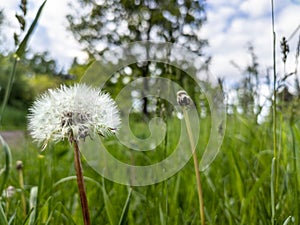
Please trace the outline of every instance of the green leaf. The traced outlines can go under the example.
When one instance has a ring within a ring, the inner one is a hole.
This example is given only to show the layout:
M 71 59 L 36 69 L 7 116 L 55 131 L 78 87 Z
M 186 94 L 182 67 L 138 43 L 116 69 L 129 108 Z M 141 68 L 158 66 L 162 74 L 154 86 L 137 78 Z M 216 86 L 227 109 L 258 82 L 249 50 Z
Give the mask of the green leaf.
M 58 188 L 58 186 L 64 183 L 66 183 L 70 181 L 76 181 L 77 177 L 75 176 L 70 176 L 63 178 L 58 181 L 57 182 L 53 184 L 53 189 Z M 96 181 L 96 180 L 89 177 L 84 176 L 84 181 L 87 181 L 92 183 L 98 186 L 99 187 L 101 187 L 100 183 Z
M 3 210 L 1 203 L 0 204 L 0 224 L 3 225 L 7 225 L 8 224 L 7 219 Z
M 117 222 L 117 218 L 116 213 L 112 204 L 106 191 L 105 186 L 104 177 L 103 179 L 103 183 L 102 188 L 104 200 L 106 210 L 108 217 L 109 220 L 111 225 L 115 225 L 119 224 Z
M 126 201 L 123 208 L 121 216 L 119 221 L 119 225 L 125 225 L 127 220 L 128 211 L 129 211 L 130 202 L 132 191 L 131 187 L 129 190 L 129 191 Z
M 244 211 L 248 210 L 248 205 L 252 202 L 254 201 L 255 196 L 258 196 L 259 194 L 259 188 L 261 188 L 263 184 L 269 177 L 270 172 L 270 168 L 266 168 L 264 172 L 263 172 L 259 178 L 252 187 L 250 191 L 248 193 L 243 205 L 242 212 L 242 223 L 240 224 L 245 224 L 245 222 L 247 219 L 246 215 L 248 214 Z
M 27 215 L 23 223 L 23 225 L 28 225 L 29 221 L 29 217 L 30 218 L 32 213 L 34 209 L 33 208 L 31 209 L 30 210 Z
M 175 209 L 177 206 L 177 204 L 179 193 L 181 182 L 181 176 L 179 173 L 176 178 L 176 181 L 174 190 L 172 199 L 172 203 L 173 203 Z
M 24 38 L 20 44 L 16 52 L 16 56 L 19 58 L 21 58 L 25 52 L 28 41 L 33 32 L 36 27 L 38 21 L 44 6 L 47 1 L 48 0 L 45 0 L 41 6 L 40 7 L 36 15 L 34 20 L 31 25 Z
M 3 149 L 5 156 L 5 167 L 3 171 L 4 176 L 0 187 L 0 193 L 2 193 L 9 176 L 11 164 L 11 152 L 9 147 L 2 137 L 1 135 L 0 138 L 0 143 L 3 147 Z
M 16 209 L 12 216 L 9 218 L 8 225 L 12 225 L 13 223 L 14 221 L 15 223 L 15 219 L 17 214 L 17 209 Z
M 292 217 L 290 216 L 284 221 L 283 225 L 288 225 L 289 223 L 292 219 Z
M 50 196 L 42 207 L 40 211 L 39 212 L 37 220 L 38 221 L 42 224 L 45 224 L 48 219 L 50 213 L 49 212 L 49 203 L 52 198 L 51 196 Z
M 25 21 L 24 17 L 17 14 L 15 15 L 20 25 L 22 31 L 24 31 L 26 22 Z
M 160 224 L 164 225 L 165 223 L 166 225 L 163 209 L 162 211 L 162 206 L 160 202 L 159 206 L 159 210 Z
M 30 216 L 29 221 L 29 225 L 33 225 L 35 223 L 36 217 L 36 213 L 38 198 L 38 187 L 36 186 L 34 187 L 32 187 L 30 193 L 30 198 L 29 200 L 30 204 L 30 208 L 33 210 Z
M 271 211 L 272 219 L 272 224 L 276 224 L 274 223 L 273 223 L 275 220 L 276 211 L 275 196 L 275 171 L 276 159 L 275 156 L 272 160 L 271 169 L 271 180 L 270 184 L 271 196 Z
M 68 224 L 71 224 L 76 225 L 75 221 L 73 220 L 72 216 L 66 208 L 61 202 L 58 202 L 54 207 L 50 214 L 48 219 L 46 223 L 45 224 L 45 225 L 49 225 L 53 224 L 51 223 L 53 218 L 53 214 L 55 213 L 59 215 L 63 218 L 67 218 L 68 222 Z M 62 208 L 58 210 L 55 209 L 59 207 L 60 207 Z

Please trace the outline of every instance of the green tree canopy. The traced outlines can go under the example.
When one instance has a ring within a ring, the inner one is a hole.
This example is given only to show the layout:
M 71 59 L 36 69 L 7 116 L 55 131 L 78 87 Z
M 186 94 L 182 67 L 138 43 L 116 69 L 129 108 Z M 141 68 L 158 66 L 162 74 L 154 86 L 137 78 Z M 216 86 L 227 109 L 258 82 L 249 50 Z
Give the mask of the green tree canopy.
M 84 48 L 92 55 L 103 54 L 104 51 L 115 45 L 119 45 L 136 41 L 154 40 L 175 43 L 182 45 L 199 54 L 202 52 L 202 47 L 206 45 L 207 41 L 200 38 L 199 31 L 206 20 L 206 16 L 204 8 L 204 1 L 194 0 L 176 0 L 166 1 L 144 0 L 120 0 L 98 1 L 78 0 L 81 7 L 77 8 L 73 4 L 74 13 L 67 16 L 69 23 L 69 28 L 79 42 L 83 44 Z
M 201 39 L 199 31 L 206 20 L 206 16 L 204 8 L 204 1 L 194 0 L 175 0 L 167 1 L 145 0 L 99 0 L 95 1 L 77 0 L 77 4 L 72 3 L 73 13 L 67 16 L 69 23 L 69 28 L 75 37 L 92 58 L 101 59 L 105 59 L 105 52 L 117 46 L 121 46 L 138 41 L 151 41 L 168 42 L 178 44 L 187 48 L 198 55 L 202 57 L 203 47 L 207 45 L 207 40 Z M 129 66 L 132 72 L 128 75 L 124 70 L 118 71 L 119 76 L 117 82 L 114 76 L 114 86 L 121 87 L 124 80 L 124 75 L 128 77 L 127 82 L 136 77 L 162 76 L 166 76 L 174 80 L 185 87 L 188 79 L 184 72 L 171 66 L 153 62 L 145 62 Z M 151 88 L 149 83 L 145 82 L 141 95 L 144 100 L 143 107 L 143 111 L 146 115 L 148 111 L 149 98 L 144 97 L 146 92 Z M 191 92 L 194 92 L 194 87 L 189 87 Z M 156 71 L 153 70 L 153 64 L 155 64 Z

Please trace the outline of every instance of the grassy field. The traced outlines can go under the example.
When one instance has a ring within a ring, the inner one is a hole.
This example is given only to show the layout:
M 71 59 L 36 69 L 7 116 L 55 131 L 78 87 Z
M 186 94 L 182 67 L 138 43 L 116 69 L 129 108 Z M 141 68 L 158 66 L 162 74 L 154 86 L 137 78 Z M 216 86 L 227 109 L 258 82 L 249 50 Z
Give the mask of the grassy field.
M 276 107 L 277 102 L 275 98 L 281 84 L 276 71 L 276 59 L 274 50 L 273 59 L 273 89 L 269 91 L 274 92 L 272 104 L 274 111 L 266 118 L 264 123 L 258 124 L 255 119 L 245 114 L 234 112 L 227 115 L 226 126 L 218 131 L 226 133 L 219 154 L 206 170 L 201 172 L 205 218 L 205 225 L 300 225 L 300 162 L 299 157 L 300 135 L 300 123 L 296 120 L 291 120 L 287 115 L 293 114 L 297 118 L 297 114 L 287 107 Z M 26 112 L 11 108 L 7 105 L 19 60 L 25 55 L 29 38 L 37 24 L 46 0 L 40 7 L 30 27 L 17 47 L 13 60 L 14 61 L 2 104 L 0 121 L 2 130 L 23 130 L 26 140 L 9 146 L 0 138 L 0 225 L 56 225 L 83 224 L 80 196 L 77 188 L 72 147 L 67 141 L 50 145 L 43 152 L 27 135 Z M 82 149 L 82 163 L 92 225 L 200 225 L 199 205 L 195 172 L 192 157 L 180 171 L 166 180 L 147 186 L 127 186 L 109 180 L 99 174 L 91 165 L 89 160 L 93 158 L 93 152 L 89 152 L 90 159 L 85 158 L 85 149 Z M 180 136 L 180 119 L 170 116 L 167 120 L 167 132 L 161 144 L 154 151 L 136 152 L 124 147 L 115 136 L 101 140 L 111 155 L 124 163 L 136 165 L 150 165 L 161 161 L 172 154 Z M 210 137 L 211 119 L 207 111 L 200 121 L 200 134 L 196 150 L 199 161 Z M 74 113 L 83 124 L 81 134 L 85 137 L 85 122 L 90 121 L 89 114 L 67 111 L 56 125 L 63 129 L 74 124 L 73 117 Z M 146 125 L 133 116 L 131 127 L 138 137 L 145 138 L 149 136 L 148 123 Z M 246 97 L 244 112 L 254 110 Z M 72 129 L 67 129 L 70 141 L 74 143 L 74 133 Z M 252 68 L 256 77 L 256 63 Z M 246 90 L 245 98 L 252 89 Z M 26 7 L 21 5 L 25 15 Z M 283 82 L 289 75 L 284 74 Z M 194 102 L 199 104 L 200 98 Z M 26 0 L 20 3 L 26 5 Z M 250 93 L 253 99 L 255 93 Z M 195 88 L 188 84 L 188 88 Z M 216 102 L 220 99 L 211 99 Z
M 259 125 L 249 122 L 248 118 L 238 114 L 228 115 L 224 141 L 221 150 L 216 159 L 207 170 L 201 173 L 202 180 L 206 220 L 206 224 L 271 224 L 272 218 L 272 208 L 277 224 L 299 224 L 300 209 L 299 202 L 299 161 L 298 152 L 300 137 L 299 125 L 286 122 L 278 115 L 280 122 L 277 129 L 278 145 L 278 163 L 272 167 L 273 150 L 272 123 L 268 122 Z M 1 196 L 0 224 L 72 224 L 82 224 L 82 217 L 73 162 L 73 151 L 67 142 L 49 146 L 45 151 L 40 152 L 35 144 L 28 138 L 26 144 L 11 149 L 12 158 L 10 174 L 4 188 L 12 186 L 16 189 L 12 196 Z M 167 180 L 153 185 L 141 187 L 131 187 L 115 183 L 105 179 L 92 169 L 86 161 L 83 162 L 86 180 L 87 194 L 92 224 L 150 224 L 200 224 L 199 211 L 195 174 L 192 159 L 182 170 Z M 121 148 L 116 138 L 113 137 L 103 141 L 109 148 L 114 156 L 125 162 L 128 160 L 129 150 Z M 140 152 L 134 155 L 137 164 L 151 163 L 162 159 L 164 149 L 159 149 L 158 154 L 144 153 Z M 169 122 L 167 152 L 172 150 L 173 143 L 178 139 L 178 135 L 174 134 L 174 127 L 179 125 Z M 200 122 L 204 127 L 201 135 L 207 137 L 209 117 Z M 5 154 L 2 150 L 0 160 L 1 168 L 5 168 Z M 16 170 L 15 165 L 18 160 L 23 161 L 23 170 Z M 142 124 L 135 123 L 133 128 L 141 129 Z M 1 171 L 0 184 L 2 184 L 5 172 Z M 274 191 L 272 183 L 277 180 Z M 203 143 L 198 143 L 199 150 Z

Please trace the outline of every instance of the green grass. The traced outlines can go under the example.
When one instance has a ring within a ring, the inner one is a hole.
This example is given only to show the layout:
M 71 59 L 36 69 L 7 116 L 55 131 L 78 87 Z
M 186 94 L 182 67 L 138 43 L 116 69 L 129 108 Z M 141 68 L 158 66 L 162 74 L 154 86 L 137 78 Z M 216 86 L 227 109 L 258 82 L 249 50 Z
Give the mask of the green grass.
M 26 112 L 24 109 L 18 109 L 14 107 L 8 106 L 7 106 L 4 111 L 2 120 L 1 129 L 4 130 L 26 130 L 27 117 Z
M 261 125 L 253 124 L 241 115 L 228 115 L 225 138 L 221 150 L 216 159 L 206 171 L 201 173 L 206 217 L 207 224 L 218 224 L 222 225 L 235 224 L 271 224 L 271 194 L 270 190 L 272 157 L 273 157 L 271 123 L 266 123 Z M 1 203 L 3 214 L 8 222 L 12 218 L 12 224 L 82 224 L 82 218 L 79 198 L 73 165 L 73 152 L 68 143 L 62 143 L 51 146 L 41 153 L 28 139 L 28 144 L 12 149 L 12 164 L 11 172 L 5 187 L 14 186 L 17 190 L 14 196 L 9 199 L 1 197 Z M 164 182 L 144 187 L 132 187 L 132 193 L 130 188 L 104 179 L 84 162 L 84 172 L 92 224 L 118 224 L 122 216 L 124 224 L 141 224 L 145 225 L 160 224 L 200 224 L 199 209 L 192 158 L 185 167 L 178 173 Z M 297 150 L 300 143 L 300 127 L 297 123 L 291 127 L 288 122 L 281 121 L 278 131 L 280 139 L 280 149 L 278 183 L 277 190 L 276 218 L 277 224 L 299 224 L 299 179 L 299 159 Z M 121 148 L 114 138 L 105 141 L 114 156 L 125 162 L 128 160 L 129 150 Z M 135 153 L 136 163 L 141 165 L 161 160 L 162 150 L 155 155 L 151 153 Z M 20 190 L 18 175 L 14 165 L 17 160 L 22 160 L 24 164 L 24 178 L 25 190 Z M 27 206 L 27 215 L 22 215 L 21 193 L 25 194 Z M 168 146 L 172 147 L 178 136 L 170 129 Z M 1 152 L 0 163 L 1 169 L 5 165 L 3 153 Z M 207 129 L 201 129 L 205 138 L 201 141 L 207 141 Z M 30 202 L 37 207 L 30 211 Z M 179 125 L 170 123 L 169 128 L 173 128 Z M 0 175 L 0 183 L 4 175 Z M 204 126 L 205 120 L 200 122 Z M 136 123 L 137 127 L 143 126 Z

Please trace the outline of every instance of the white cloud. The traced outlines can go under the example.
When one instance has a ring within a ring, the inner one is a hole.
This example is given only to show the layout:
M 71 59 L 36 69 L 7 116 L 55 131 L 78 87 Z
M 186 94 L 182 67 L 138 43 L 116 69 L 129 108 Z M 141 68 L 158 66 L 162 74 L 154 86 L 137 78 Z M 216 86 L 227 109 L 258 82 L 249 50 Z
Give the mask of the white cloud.
M 207 14 L 208 20 L 204 27 L 200 32 L 203 37 L 208 39 L 210 46 L 208 51 L 213 57 L 211 69 L 214 75 L 220 77 L 224 77 L 233 82 L 237 81 L 237 77 L 240 73 L 230 63 L 231 59 L 242 67 L 246 66 L 250 59 L 247 53 L 247 43 L 252 43 L 262 69 L 263 74 L 268 66 L 272 66 L 272 43 L 271 10 L 271 1 L 265 0 L 246 0 L 248 1 L 237 0 L 228 4 L 229 1 L 221 0 L 216 1 L 208 1 Z M 278 64 L 281 64 L 280 46 L 280 42 L 279 38 L 290 35 L 300 23 L 299 18 L 300 5 L 295 4 L 289 0 L 283 0 L 279 1 L 274 1 L 276 29 L 277 39 L 276 51 Z M 291 50 L 296 48 L 296 42 L 299 40 L 291 40 L 290 46 Z
M 225 77 L 234 81 L 240 73 L 230 63 L 231 59 L 243 67 L 249 62 L 249 56 L 247 53 L 247 43 L 252 42 L 263 70 L 267 67 L 272 65 L 272 41 L 271 18 L 271 0 L 213 0 L 215 1 L 206 1 L 208 20 L 200 32 L 200 36 L 209 40 L 210 47 L 206 51 L 213 56 L 211 69 L 213 74 L 220 77 Z M 49 51 L 51 56 L 59 61 L 61 66 L 67 68 L 74 57 L 85 59 L 86 55 L 82 52 L 80 46 L 74 39 L 71 33 L 66 31 L 67 23 L 65 16 L 70 10 L 67 4 L 68 1 L 53 0 L 49 0 L 46 4 L 38 26 L 29 44 L 34 51 Z M 280 49 L 280 39 L 283 36 L 289 37 L 300 23 L 299 19 L 300 5 L 292 2 L 297 0 L 284 0 L 276 1 L 274 0 L 277 41 L 277 60 L 279 64 L 281 60 Z M 4 8 L 6 14 L 10 24 L 6 29 L 7 42 L 6 46 L 13 46 L 12 34 L 18 29 L 18 23 L 14 16 L 18 6 L 19 0 L 0 1 L 0 8 Z M 43 0 L 29 0 L 28 16 L 31 22 Z M 289 43 L 291 51 L 289 58 L 293 60 L 288 63 L 288 69 L 292 68 L 293 64 L 294 59 L 292 58 L 298 39 L 299 32 Z
M 36 52 L 48 51 L 51 57 L 57 59 L 61 68 L 68 68 L 74 57 L 76 57 L 82 61 L 87 57 L 85 53 L 82 52 L 80 47 L 71 34 L 66 30 L 67 24 L 66 15 L 70 10 L 67 4 L 67 1 L 52 0 L 47 2 L 40 17 L 39 23 L 29 43 L 29 48 L 34 50 Z M 10 46 L 9 50 L 12 50 L 13 46 L 12 36 L 15 31 L 18 31 L 18 23 L 14 16 L 18 6 L 19 1 L 15 0 L 16 1 L 0 1 L 0 8 L 4 8 L 5 15 L 10 20 L 10 25 L 6 29 L 6 39 Z M 33 0 L 28 2 L 27 29 L 33 20 L 39 8 L 43 1 L 39 0 Z
M 256 18 L 264 16 L 267 14 L 269 14 L 271 11 L 270 2 L 272 1 L 260 0 L 247 0 L 242 2 L 239 9 L 242 12 L 240 13 L 244 13 L 250 18 Z

